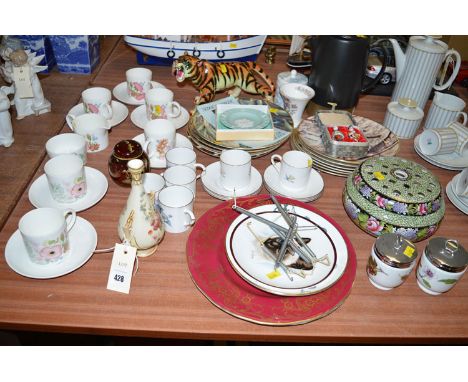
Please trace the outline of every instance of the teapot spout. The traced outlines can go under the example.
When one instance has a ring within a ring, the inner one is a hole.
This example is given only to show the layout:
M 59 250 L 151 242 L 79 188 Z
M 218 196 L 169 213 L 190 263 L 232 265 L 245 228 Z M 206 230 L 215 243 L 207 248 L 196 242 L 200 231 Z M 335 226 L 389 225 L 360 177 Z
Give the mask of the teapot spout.
M 398 81 L 401 77 L 405 69 L 406 59 L 406 57 L 397 40 L 390 38 L 389 41 L 391 42 L 394 52 L 395 56 L 396 68 L 396 81 Z

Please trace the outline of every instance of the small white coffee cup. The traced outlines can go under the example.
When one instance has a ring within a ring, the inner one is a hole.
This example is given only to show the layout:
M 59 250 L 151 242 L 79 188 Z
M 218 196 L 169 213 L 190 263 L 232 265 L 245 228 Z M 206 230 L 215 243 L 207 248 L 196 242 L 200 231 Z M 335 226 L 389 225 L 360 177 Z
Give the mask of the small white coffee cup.
M 251 176 L 251 154 L 245 151 L 237 149 L 230 150 L 223 150 L 220 157 L 220 182 L 222 187 L 229 191 L 238 190 L 249 185 Z
M 185 231 L 194 224 L 196 219 L 193 210 L 194 195 L 190 189 L 182 186 L 170 186 L 163 189 L 159 194 L 159 205 L 161 217 L 164 223 L 165 229 L 167 232 L 174 233 L 180 233 Z
M 437 129 L 446 127 L 450 123 L 456 121 L 462 116 L 462 125 L 467 125 L 467 114 L 463 110 L 467 104 L 462 99 L 453 95 L 435 91 L 434 98 L 425 121 L 425 129 Z
M 84 114 L 77 116 L 76 116 L 70 114 L 65 117 L 72 130 L 86 139 L 87 147 L 87 152 L 93 153 L 94 152 L 98 152 L 106 149 L 109 143 L 108 132 L 111 127 L 109 121 L 99 114 Z
M 453 128 L 443 128 L 441 129 L 425 129 L 421 134 L 419 140 L 419 145 L 421 152 L 425 155 L 439 155 L 453 153 L 457 149 L 458 143 L 458 136 Z
M 166 163 L 167 167 L 179 166 L 187 166 L 195 170 L 200 169 L 202 173 L 206 170 L 205 166 L 200 163 L 196 163 L 196 155 L 195 151 L 189 148 L 185 147 L 176 147 L 169 150 L 166 154 Z
M 87 183 L 82 160 L 78 156 L 71 154 L 66 154 L 54 157 L 48 160 L 45 165 L 44 169 L 47 179 L 51 195 L 54 200 L 60 203 L 72 203 L 84 197 L 87 191 Z
M 161 175 L 153 173 L 144 173 L 142 178 L 145 191 L 153 199 L 153 203 L 155 207 L 158 205 L 158 200 L 159 192 L 167 185 L 164 179 Z
M 49 139 L 46 144 L 46 150 L 49 157 L 52 158 L 59 155 L 70 154 L 76 155 L 81 158 L 84 164 L 86 164 L 87 158 L 87 144 L 86 140 L 83 136 L 76 133 L 63 133 L 55 136 Z
M 454 130 L 458 137 L 458 144 L 456 150 L 455 150 L 460 156 L 465 157 L 468 153 L 468 127 L 458 122 L 452 122 L 445 127 L 447 128 L 451 128 Z M 441 129 L 436 129 L 439 130 Z
M 313 162 L 311 157 L 306 153 L 299 151 L 288 151 L 283 156 L 276 154 L 272 155 L 271 162 L 275 169 L 279 173 L 280 183 L 284 188 L 296 191 L 303 189 L 307 186 L 311 172 Z M 280 162 L 281 166 L 277 163 Z
M 155 88 L 147 91 L 145 97 L 147 116 L 147 120 L 162 119 L 175 118 L 179 116 L 181 112 L 181 105 L 177 102 L 173 101 L 174 94 L 171 90 L 164 88 Z
M 82 93 L 82 97 L 84 109 L 85 113 L 99 114 L 107 119 L 111 119 L 113 114 L 112 106 L 111 105 L 112 95 L 110 90 L 102 87 L 94 87 L 86 89 Z
M 177 185 L 189 188 L 193 193 L 196 197 L 196 180 L 200 178 L 201 175 L 197 175 L 194 169 L 186 166 L 174 166 L 167 169 L 162 175 L 164 178 L 167 186 Z
M 460 174 L 458 178 L 458 180 L 455 185 L 455 193 L 459 196 L 468 198 L 468 168 L 465 168 Z
M 176 139 L 176 130 L 174 124 L 170 120 L 162 119 L 155 119 L 157 120 L 152 120 L 147 123 L 144 129 L 145 141 L 142 148 L 145 150 L 150 158 L 156 157 L 161 160 L 165 159 L 166 152 L 175 147 Z
M 130 97 L 131 98 L 137 101 L 141 101 L 145 99 L 145 95 L 151 88 L 152 71 L 146 68 L 138 67 L 136 68 L 132 68 L 126 71 L 127 92 Z
M 42 265 L 59 262 L 69 253 L 70 247 L 68 234 L 76 220 L 76 212 L 70 209 L 64 211 L 53 208 L 38 208 L 27 213 L 19 220 L 19 229 L 30 259 L 34 263 Z

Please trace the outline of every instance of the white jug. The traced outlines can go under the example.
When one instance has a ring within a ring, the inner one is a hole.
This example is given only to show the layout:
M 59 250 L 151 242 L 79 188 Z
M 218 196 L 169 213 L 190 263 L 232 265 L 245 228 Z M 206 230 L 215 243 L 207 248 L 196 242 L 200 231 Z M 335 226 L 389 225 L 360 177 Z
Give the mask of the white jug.
M 415 100 L 420 108 L 424 109 L 431 92 L 432 88 L 439 91 L 447 88 L 451 85 L 458 73 L 461 62 L 461 58 L 459 53 L 452 49 L 449 50 L 447 44 L 430 36 L 411 36 L 409 42 L 405 55 L 400 47 L 397 41 L 393 39 L 389 39 L 392 44 L 395 53 L 397 73 L 397 79 L 395 88 L 392 97 L 392 101 L 397 101 L 401 98 L 409 98 Z M 455 56 L 456 61 L 452 75 L 443 85 L 435 85 L 437 75 L 444 61 L 451 55 Z
M 102 115 L 89 113 L 87 114 L 83 114 L 76 116 L 70 114 L 66 116 L 66 120 L 73 131 L 78 134 L 83 136 L 86 140 L 87 148 L 87 152 L 98 152 L 107 148 L 109 142 L 108 135 L 108 131 L 111 127 L 110 123 Z

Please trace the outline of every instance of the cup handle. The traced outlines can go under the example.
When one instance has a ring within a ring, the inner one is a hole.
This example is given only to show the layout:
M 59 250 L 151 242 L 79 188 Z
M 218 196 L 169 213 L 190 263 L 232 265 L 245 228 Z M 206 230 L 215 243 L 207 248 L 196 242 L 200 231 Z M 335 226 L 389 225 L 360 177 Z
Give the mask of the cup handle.
M 167 112 L 167 114 L 170 118 L 174 118 L 178 117 L 181 113 L 181 107 L 179 103 L 175 101 L 169 103 L 170 112 Z M 173 112 L 174 108 L 177 110 L 175 113 Z
M 279 175 L 280 171 L 277 165 L 279 164 L 276 162 L 281 162 L 282 160 L 282 156 L 278 154 L 275 154 L 271 156 L 271 163 L 275 169 L 278 173 Z
M 147 154 L 149 158 L 151 158 L 155 155 L 155 151 L 154 150 L 150 152 L 148 151 L 149 149 L 149 145 L 153 143 L 151 140 L 146 140 L 143 145 L 143 149 Z
M 205 173 L 206 169 L 206 168 L 203 164 L 197 163 L 194 165 L 195 171 L 196 173 L 197 169 L 199 169 L 201 170 L 200 175 L 199 173 L 196 177 L 197 180 L 201 178 L 201 176 Z
M 67 224 L 66 231 L 69 232 L 74 225 L 76 221 L 76 212 L 72 209 L 68 209 L 64 211 L 64 215 L 66 223 Z
M 68 114 L 65 118 L 67 123 L 73 132 L 74 130 L 75 132 L 74 128 L 74 124 L 73 124 L 76 118 L 77 117 L 71 114 Z
M 462 125 L 466 126 L 468 119 L 467 113 L 463 112 L 459 112 L 457 116 L 457 120 L 458 118 L 458 117 L 462 116 L 463 117 L 463 121 L 462 123 L 461 121 Z
M 103 115 L 108 120 L 112 118 L 113 112 L 111 105 L 107 104 L 104 104 L 102 107 L 104 108 Z
M 184 209 L 184 213 L 189 216 L 190 220 L 189 223 L 184 223 L 184 224 L 186 227 L 191 226 L 195 223 L 196 219 L 194 213 L 190 210 Z

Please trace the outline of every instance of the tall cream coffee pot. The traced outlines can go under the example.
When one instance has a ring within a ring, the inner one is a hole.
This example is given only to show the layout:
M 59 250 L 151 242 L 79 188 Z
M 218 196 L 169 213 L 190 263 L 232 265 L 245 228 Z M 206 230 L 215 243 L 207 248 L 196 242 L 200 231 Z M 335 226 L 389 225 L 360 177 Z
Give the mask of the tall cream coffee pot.
M 397 101 L 401 98 L 407 98 L 415 100 L 420 108 L 424 109 L 431 92 L 432 88 L 439 91 L 447 88 L 451 85 L 458 73 L 461 62 L 461 58 L 459 53 L 452 49 L 449 50 L 447 44 L 430 36 L 411 36 L 405 55 L 395 39 L 389 39 L 392 44 L 395 54 L 397 74 L 396 85 L 392 97 L 392 101 Z M 443 85 L 435 85 L 437 76 L 441 68 L 443 63 L 449 56 L 455 56 L 455 62 L 454 69 L 449 79 Z

